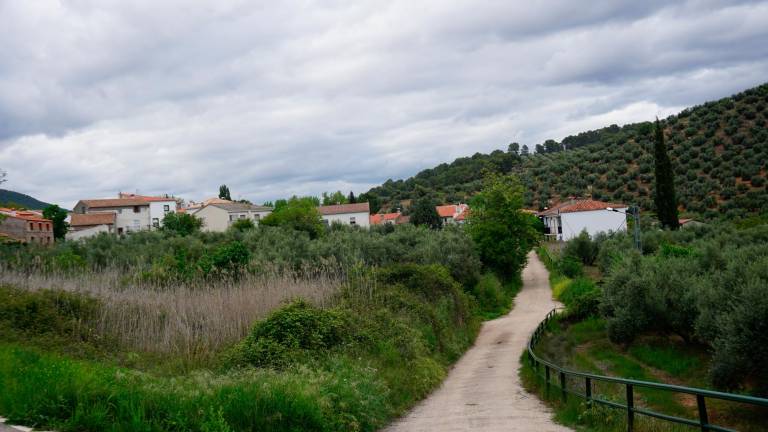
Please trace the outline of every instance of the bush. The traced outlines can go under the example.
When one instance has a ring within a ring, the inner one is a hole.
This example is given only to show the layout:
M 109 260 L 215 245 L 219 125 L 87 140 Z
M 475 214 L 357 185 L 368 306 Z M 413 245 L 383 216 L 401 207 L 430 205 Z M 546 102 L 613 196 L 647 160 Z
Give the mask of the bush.
M 246 231 L 257 227 L 251 219 L 238 219 L 230 225 L 230 229 L 237 231 Z
M 503 312 L 509 305 L 509 298 L 505 294 L 503 285 L 495 275 L 491 273 L 486 273 L 478 282 L 472 291 L 472 295 L 477 299 L 481 312 L 493 314 Z
M 585 229 L 576 237 L 568 241 L 563 251 L 563 255 L 578 258 L 585 265 L 593 265 L 596 259 L 599 251 L 598 243 L 592 239 Z
M 580 277 L 583 273 L 583 265 L 579 259 L 571 256 L 564 256 L 558 263 L 558 268 L 561 273 L 567 277 L 572 278 Z
M 255 324 L 248 336 L 234 348 L 230 358 L 236 364 L 246 364 L 256 366 L 282 367 L 293 361 L 303 358 L 309 353 L 323 352 L 335 348 L 353 336 L 350 317 L 340 310 L 324 310 L 317 308 L 302 300 L 298 300 L 271 313 L 269 317 Z
M 93 323 L 100 310 L 100 303 L 95 299 L 84 295 L 60 291 L 44 290 L 32 292 L 5 286 L 0 286 L 0 336 L 14 340 L 40 336 L 51 336 L 71 342 L 80 342 L 92 340 L 94 336 Z

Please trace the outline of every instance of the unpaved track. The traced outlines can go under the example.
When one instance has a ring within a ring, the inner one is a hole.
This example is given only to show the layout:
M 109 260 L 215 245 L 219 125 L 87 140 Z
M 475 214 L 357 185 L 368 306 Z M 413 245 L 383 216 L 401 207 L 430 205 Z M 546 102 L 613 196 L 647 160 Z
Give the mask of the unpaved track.
M 523 273 L 523 288 L 515 299 L 515 306 L 509 315 L 484 323 L 474 346 L 455 364 L 442 386 L 405 416 L 388 427 L 384 432 L 459 431 L 527 431 L 570 431 L 570 429 L 556 424 L 551 420 L 552 412 L 538 399 L 524 390 L 518 377 L 519 359 L 527 344 L 527 340 L 537 325 L 556 304 L 551 298 L 547 271 L 536 255 L 532 252 L 528 257 L 528 264 Z

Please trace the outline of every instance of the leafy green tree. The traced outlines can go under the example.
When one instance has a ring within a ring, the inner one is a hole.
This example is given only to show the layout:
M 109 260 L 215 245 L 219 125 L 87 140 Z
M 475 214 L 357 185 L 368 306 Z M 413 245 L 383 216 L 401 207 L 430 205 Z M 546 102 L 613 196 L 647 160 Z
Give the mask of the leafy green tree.
M 423 225 L 427 226 L 433 229 L 438 229 L 442 227 L 442 221 L 436 209 L 437 203 L 435 200 L 430 197 L 423 197 L 416 200 L 411 209 L 410 216 L 410 222 L 416 226 Z
M 194 233 L 200 231 L 203 225 L 203 220 L 186 213 L 172 213 L 165 214 L 163 221 L 162 230 L 166 232 L 173 233 L 182 236 L 186 236 Z
M 527 145 L 523 145 L 521 151 L 521 156 L 530 156 L 530 151 L 528 146 Z
M 658 218 L 664 227 L 676 230 L 679 226 L 677 203 L 674 182 L 674 175 L 664 139 L 664 133 L 660 122 L 657 117 L 656 124 L 654 148 L 656 189 L 655 200 Z
M 324 192 L 322 194 L 322 205 L 326 206 L 329 205 L 345 204 L 348 203 L 347 197 L 340 191 L 337 191 L 332 193 Z
M 353 192 L 351 190 L 347 198 L 348 203 L 353 204 L 353 203 L 357 203 L 357 200 Z
M 52 221 L 53 223 L 53 231 L 55 239 L 63 239 L 68 231 L 68 223 L 64 220 L 67 218 L 68 214 L 66 210 L 62 209 L 57 205 L 50 205 L 43 210 L 43 217 Z
M 325 233 L 325 227 L 322 221 L 321 216 L 317 209 L 317 198 L 313 197 L 304 197 L 300 198 L 295 196 L 286 201 L 284 205 L 276 206 L 273 212 L 261 220 L 260 225 L 290 228 L 295 230 L 307 232 L 312 239 L 320 237 Z
M 6 180 L 7 173 L 1 169 L 0 170 L 0 185 L 4 183 Z
M 508 147 L 508 153 L 515 154 L 513 155 L 518 155 L 520 151 L 520 144 L 516 142 L 512 142 L 514 143 L 510 143 Z
M 224 184 L 220 186 L 219 191 L 219 198 L 222 199 L 226 200 L 231 201 L 231 196 L 229 188 L 225 185 Z
M 526 261 L 526 255 L 537 242 L 538 237 L 535 227 L 535 217 L 522 211 L 523 199 L 523 188 L 516 176 L 489 173 L 484 180 L 482 189 L 475 200 L 469 215 L 468 229 L 480 252 L 481 260 L 489 267 L 504 275 L 513 275 L 520 272 Z

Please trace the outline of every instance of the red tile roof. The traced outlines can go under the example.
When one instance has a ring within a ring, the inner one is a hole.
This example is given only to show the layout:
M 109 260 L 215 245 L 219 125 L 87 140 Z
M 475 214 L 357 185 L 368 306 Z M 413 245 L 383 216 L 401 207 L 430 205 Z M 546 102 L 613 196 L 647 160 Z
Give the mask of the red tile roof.
M 71 219 L 70 226 L 84 226 L 105 225 L 115 224 L 115 220 L 116 216 L 115 213 L 92 213 L 88 214 L 72 214 Z
M 96 199 L 80 200 L 84 205 L 89 208 L 102 208 L 119 207 L 142 206 L 148 206 L 149 202 L 143 199 L 135 198 L 128 198 L 122 199 L 119 198 L 115 199 Z
M 363 203 L 347 204 L 324 206 L 317 207 L 319 211 L 321 215 L 330 215 L 352 213 L 370 213 L 370 207 L 368 202 Z
M 12 217 L 28 221 L 39 222 L 53 222 L 50 220 L 42 217 L 38 212 L 0 208 L 0 213 L 8 217 Z
M 539 213 L 542 216 L 554 215 L 564 213 L 582 212 L 589 211 L 604 210 L 610 207 L 611 208 L 620 209 L 627 208 L 625 204 L 610 203 L 589 199 L 580 199 L 578 200 L 570 200 L 554 206 Z
M 395 221 L 396 223 L 401 214 L 402 213 L 395 213 L 375 214 L 370 216 L 370 224 L 375 225 L 379 225 L 384 223 L 388 221 Z
M 456 215 L 457 206 L 455 205 L 444 205 L 440 206 L 437 206 L 436 209 L 440 217 L 453 217 L 455 213 Z

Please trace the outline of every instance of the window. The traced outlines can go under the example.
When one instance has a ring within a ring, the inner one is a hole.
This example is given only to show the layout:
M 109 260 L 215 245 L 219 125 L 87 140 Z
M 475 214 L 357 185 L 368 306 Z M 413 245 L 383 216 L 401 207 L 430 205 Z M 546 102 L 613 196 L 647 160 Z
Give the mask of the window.
M 230 214 L 229 217 L 230 222 L 235 220 L 236 219 L 236 215 Z
M 41 231 L 43 230 L 43 225 L 42 223 L 38 223 L 38 230 Z
M 168 205 L 164 205 L 164 212 L 169 212 L 170 210 L 170 206 Z
M 244 214 L 240 214 L 239 217 L 240 219 L 244 219 L 248 216 Z
M 350 217 L 350 225 L 356 225 L 356 221 L 355 217 Z
M 141 209 L 140 210 L 140 206 L 134 206 L 133 208 L 133 212 L 136 213 L 140 213 Z
M 255 214 L 254 216 L 254 220 L 258 221 L 260 220 L 260 216 L 259 214 Z
M 121 227 L 120 226 L 117 230 L 118 235 L 122 235 L 124 231 L 125 230 Z
M 34 230 L 34 224 L 30 222 L 29 225 L 29 230 L 32 231 Z
M 152 221 L 152 226 L 158 228 L 159 226 L 159 219 L 157 218 L 153 218 Z
M 120 214 L 122 214 L 122 209 L 117 209 L 117 213 Z
M 50 231 L 51 229 L 51 224 L 46 224 L 46 230 Z

